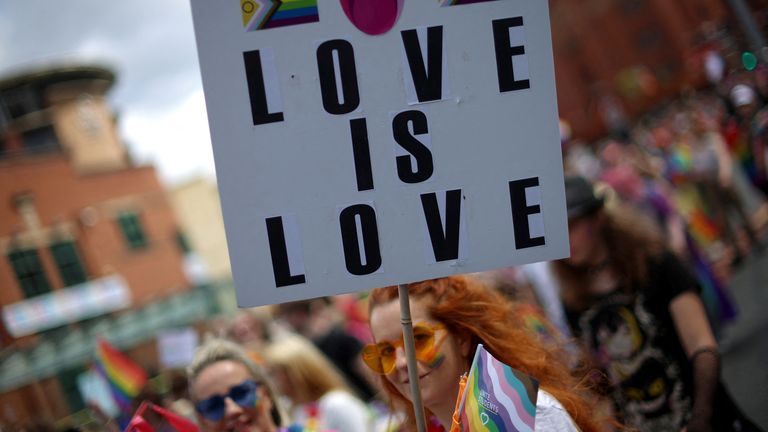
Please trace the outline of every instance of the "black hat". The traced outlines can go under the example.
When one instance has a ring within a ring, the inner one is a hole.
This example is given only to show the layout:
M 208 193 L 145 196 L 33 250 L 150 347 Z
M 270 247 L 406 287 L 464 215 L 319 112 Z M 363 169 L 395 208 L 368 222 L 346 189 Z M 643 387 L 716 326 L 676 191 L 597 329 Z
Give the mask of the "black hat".
M 604 204 L 604 199 L 595 195 L 594 188 L 591 182 L 582 177 L 574 176 L 567 176 L 565 179 L 565 186 L 567 210 L 567 214 L 569 219 L 575 218 L 588 215 L 600 209 Z

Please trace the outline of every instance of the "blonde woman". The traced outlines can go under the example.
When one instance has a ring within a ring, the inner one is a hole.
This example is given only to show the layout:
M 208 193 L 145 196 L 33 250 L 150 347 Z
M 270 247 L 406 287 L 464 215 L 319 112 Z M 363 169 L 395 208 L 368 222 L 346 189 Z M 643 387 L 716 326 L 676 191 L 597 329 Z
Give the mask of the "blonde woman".
M 366 405 L 350 391 L 341 374 L 325 356 L 309 340 L 297 335 L 292 335 L 270 344 L 265 353 L 266 360 L 278 387 L 283 394 L 289 398 L 292 404 L 291 413 L 294 419 L 308 427 L 333 430 L 337 432 L 366 432 L 371 430 L 371 415 Z
M 286 432 L 277 396 L 270 381 L 263 371 L 237 344 L 221 339 L 212 339 L 205 342 L 196 352 L 188 371 L 191 399 L 194 404 L 201 431 L 211 432 L 236 430 L 246 432 Z

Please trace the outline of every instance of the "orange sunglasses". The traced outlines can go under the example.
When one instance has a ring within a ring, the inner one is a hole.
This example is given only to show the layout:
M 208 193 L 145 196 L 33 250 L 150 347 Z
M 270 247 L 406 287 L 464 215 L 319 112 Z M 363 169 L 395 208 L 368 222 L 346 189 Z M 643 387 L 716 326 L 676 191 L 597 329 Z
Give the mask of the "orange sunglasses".
M 373 344 L 367 344 L 362 351 L 362 357 L 366 365 L 376 373 L 385 375 L 390 373 L 394 370 L 396 361 L 396 352 L 397 348 L 405 347 L 402 335 L 399 340 L 383 340 Z M 436 356 L 435 332 L 444 329 L 443 324 L 416 323 L 413 328 L 415 351 L 417 360 L 424 362 L 432 362 Z M 443 336 L 438 343 L 442 342 Z

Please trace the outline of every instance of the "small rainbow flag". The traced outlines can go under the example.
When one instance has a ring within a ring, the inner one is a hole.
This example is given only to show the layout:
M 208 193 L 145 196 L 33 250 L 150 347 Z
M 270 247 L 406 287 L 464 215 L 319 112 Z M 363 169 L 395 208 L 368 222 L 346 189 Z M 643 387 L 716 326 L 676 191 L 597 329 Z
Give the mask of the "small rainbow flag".
M 110 344 L 105 339 L 98 339 L 97 346 L 95 364 L 95 368 L 108 382 L 114 398 L 118 406 L 123 410 L 127 412 L 131 410 L 131 401 L 140 391 L 147 381 L 147 374 L 141 367 Z
M 464 432 L 473 431 L 534 432 L 538 382 L 533 378 L 513 369 L 495 358 L 479 343 L 469 374 L 459 410 L 461 421 L 460 431 Z
M 720 237 L 720 230 L 712 220 L 705 214 L 701 208 L 693 208 L 688 216 L 688 227 L 689 231 L 699 245 L 705 246 L 709 245 Z

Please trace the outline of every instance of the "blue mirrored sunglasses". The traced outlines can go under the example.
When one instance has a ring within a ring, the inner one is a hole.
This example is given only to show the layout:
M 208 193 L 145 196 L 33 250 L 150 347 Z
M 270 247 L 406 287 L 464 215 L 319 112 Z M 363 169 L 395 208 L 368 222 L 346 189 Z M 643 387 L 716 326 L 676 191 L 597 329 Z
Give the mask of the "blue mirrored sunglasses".
M 206 419 L 212 421 L 219 421 L 224 417 L 226 410 L 226 403 L 225 398 L 229 398 L 238 405 L 244 408 L 254 408 L 259 398 L 257 391 L 260 385 L 251 379 L 230 388 L 227 394 L 223 395 L 215 395 L 203 400 L 197 402 L 195 405 L 197 412 Z

